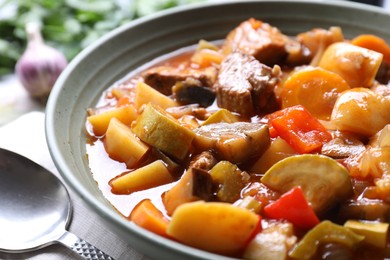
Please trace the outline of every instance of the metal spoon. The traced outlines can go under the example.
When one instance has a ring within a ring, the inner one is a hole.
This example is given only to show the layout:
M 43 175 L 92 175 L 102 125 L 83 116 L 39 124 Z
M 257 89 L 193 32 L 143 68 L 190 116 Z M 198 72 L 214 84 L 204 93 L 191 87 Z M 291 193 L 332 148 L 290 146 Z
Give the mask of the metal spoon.
M 67 231 L 66 228 L 70 222 L 72 209 L 69 195 L 65 187 L 59 179 L 53 174 L 44 168 L 27 158 L 13 152 L 6 150 L 0 148 L 0 251 L 15 253 L 20 253 L 35 250 L 56 243 L 60 243 L 71 249 L 86 259 L 114 259 L 103 252 L 77 236 Z

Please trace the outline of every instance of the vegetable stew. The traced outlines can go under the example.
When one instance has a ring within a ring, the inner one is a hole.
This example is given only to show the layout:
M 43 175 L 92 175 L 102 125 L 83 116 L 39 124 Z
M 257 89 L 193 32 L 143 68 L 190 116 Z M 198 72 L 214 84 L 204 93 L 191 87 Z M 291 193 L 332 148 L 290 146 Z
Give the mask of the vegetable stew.
M 104 93 L 98 105 L 88 110 L 86 129 L 88 133 L 87 154 L 91 170 L 100 189 L 108 200 L 125 218 L 154 233 L 190 246 L 218 254 L 247 259 L 382 259 L 390 256 L 388 237 L 390 214 L 390 79 L 390 46 L 378 36 L 366 34 L 358 35 L 353 39 L 345 39 L 341 27 L 317 28 L 292 36 L 265 22 L 250 18 L 231 30 L 222 41 L 212 42 L 202 39 L 196 45 L 187 47 L 149 63 L 112 86 Z

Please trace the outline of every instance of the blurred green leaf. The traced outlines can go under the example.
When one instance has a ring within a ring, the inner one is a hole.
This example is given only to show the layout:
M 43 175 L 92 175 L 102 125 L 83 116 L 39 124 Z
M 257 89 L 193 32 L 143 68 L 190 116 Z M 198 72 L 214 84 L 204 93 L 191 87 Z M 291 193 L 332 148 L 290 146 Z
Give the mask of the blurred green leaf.
M 137 0 L 136 3 L 136 12 L 138 16 L 142 16 L 149 15 L 160 10 L 163 10 L 178 5 L 178 0 Z
M 105 13 L 111 11 L 115 8 L 115 5 L 113 1 L 101 0 L 66 0 L 66 3 L 72 8 L 84 11 L 99 13 Z
M 0 6 L 0 75 L 12 72 L 16 62 L 23 52 L 27 44 L 26 39 L 25 25 L 29 22 L 39 22 L 42 27 L 42 34 L 47 44 L 63 52 L 69 61 L 84 48 L 92 43 L 106 33 L 136 18 L 179 5 L 189 3 L 207 1 L 205 0 L 4 0 Z M 13 15 L 7 15 L 2 19 L 2 9 Z

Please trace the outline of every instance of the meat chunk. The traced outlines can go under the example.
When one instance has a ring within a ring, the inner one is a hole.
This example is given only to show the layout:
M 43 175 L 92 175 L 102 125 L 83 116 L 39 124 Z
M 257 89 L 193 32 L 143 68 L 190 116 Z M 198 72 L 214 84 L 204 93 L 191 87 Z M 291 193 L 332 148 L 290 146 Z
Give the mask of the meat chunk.
M 194 157 L 195 158 L 191 160 L 189 168 L 196 168 L 208 171 L 215 165 L 217 164 L 217 160 L 216 159 L 211 152 L 207 151 L 205 151 Z
M 223 47 L 224 53 L 228 54 L 235 51 L 239 51 L 253 56 L 262 63 L 271 66 L 277 64 L 292 62 L 296 65 L 308 62 L 311 54 L 307 48 L 291 38 L 283 34 L 275 27 L 255 19 L 252 18 L 243 22 L 228 34 L 225 40 Z
M 216 79 L 217 75 L 217 70 L 213 67 L 209 67 L 202 69 L 193 69 L 187 65 L 183 64 L 183 66 L 160 66 L 152 68 L 148 70 L 142 75 L 144 82 L 160 92 L 166 95 L 172 95 L 172 87 L 177 83 L 175 82 L 184 81 L 190 77 L 200 81 L 204 87 L 211 87 L 214 83 Z
M 324 52 L 327 47 L 334 43 L 344 41 L 344 37 L 342 31 L 340 27 L 335 26 L 328 29 L 319 28 L 315 28 L 309 31 L 301 33 L 296 36 L 296 40 L 306 47 L 309 51 L 309 57 L 311 61 L 311 65 L 317 66 L 320 59 Z
M 244 116 L 252 116 L 256 114 L 267 112 L 268 108 L 270 104 L 275 105 L 275 95 L 273 90 L 278 81 L 280 70 L 271 68 L 261 63 L 252 56 L 238 52 L 234 52 L 226 57 L 222 63 L 221 66 L 217 81 L 214 87 L 217 94 L 217 102 L 220 107 L 225 108 L 231 111 L 239 113 Z

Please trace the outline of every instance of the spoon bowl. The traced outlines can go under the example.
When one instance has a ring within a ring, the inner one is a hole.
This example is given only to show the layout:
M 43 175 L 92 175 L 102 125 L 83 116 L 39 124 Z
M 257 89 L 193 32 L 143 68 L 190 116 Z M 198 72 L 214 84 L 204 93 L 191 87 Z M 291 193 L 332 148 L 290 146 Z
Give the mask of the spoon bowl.
M 72 207 L 70 198 L 67 189 L 57 177 L 43 167 L 25 157 L 10 151 L 4 149 L 0 149 L 0 236 L 0 251 L 20 253 L 35 250 L 56 243 L 60 243 L 68 247 L 86 259 L 114 259 L 100 250 L 66 230 L 71 220 Z

